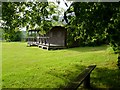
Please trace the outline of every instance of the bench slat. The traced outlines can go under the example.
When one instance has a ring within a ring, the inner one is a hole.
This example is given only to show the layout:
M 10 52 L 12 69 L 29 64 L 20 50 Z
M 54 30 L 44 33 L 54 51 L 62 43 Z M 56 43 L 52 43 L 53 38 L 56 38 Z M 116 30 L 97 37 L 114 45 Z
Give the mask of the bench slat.
M 75 78 L 75 80 L 69 84 L 66 88 L 71 88 L 72 90 L 76 90 L 83 82 L 86 78 L 88 81 L 88 83 L 86 81 L 85 84 L 87 84 L 90 83 L 89 78 L 90 78 L 90 74 L 92 71 L 96 66 L 97 65 L 91 65 L 87 67 L 82 73 L 77 76 L 77 78 Z

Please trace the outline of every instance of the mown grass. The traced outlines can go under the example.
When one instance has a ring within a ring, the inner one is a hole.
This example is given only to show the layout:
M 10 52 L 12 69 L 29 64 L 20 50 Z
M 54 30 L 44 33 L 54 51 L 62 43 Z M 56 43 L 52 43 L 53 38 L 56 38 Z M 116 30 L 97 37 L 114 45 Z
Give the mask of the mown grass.
M 60 88 L 65 86 L 72 80 L 85 68 L 89 65 L 93 64 L 97 65 L 96 69 L 92 72 L 91 77 L 91 84 L 93 87 L 102 88 L 108 88 L 119 87 L 120 85 L 120 72 L 117 67 L 116 64 L 117 59 L 117 55 L 115 55 L 110 47 L 105 45 L 104 46 L 94 47 L 85 47 L 73 48 L 58 50 L 52 50 L 48 51 L 37 47 L 26 47 L 26 43 L 17 42 L 13 42 L 9 43 L 3 42 L 2 45 L 2 83 L 3 81 L 2 87 L 5 88 Z

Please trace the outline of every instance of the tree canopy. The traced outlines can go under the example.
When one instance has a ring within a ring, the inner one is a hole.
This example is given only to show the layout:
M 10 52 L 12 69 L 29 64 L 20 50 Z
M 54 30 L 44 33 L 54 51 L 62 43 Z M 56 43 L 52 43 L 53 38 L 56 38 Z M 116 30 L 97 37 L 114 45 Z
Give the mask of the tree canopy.
M 42 32 L 46 32 L 46 31 L 50 30 L 50 29 L 52 26 L 52 21 L 55 20 L 53 21 L 58 21 L 58 14 L 63 11 L 61 10 L 57 10 L 56 11 L 57 7 L 54 3 L 50 2 L 3 2 L 2 5 L 2 19 L 4 22 L 4 33 L 3 38 L 4 36 L 5 40 L 10 41 L 14 41 L 19 37 L 15 37 L 16 33 L 18 33 L 20 29 L 21 28 L 26 27 L 27 30 L 34 29 L 38 29 L 42 31 Z
M 118 54 L 118 64 L 117 64 L 120 69 L 120 66 L 120 31 L 120 2 L 103 2 L 105 3 L 99 2 L 74 2 L 69 9 L 65 12 L 65 16 L 64 17 L 67 23 L 68 23 L 66 27 L 68 30 L 68 36 L 69 34 L 68 41 L 68 45 L 69 47 L 76 46 L 82 46 L 89 45 L 91 46 L 105 44 L 110 44 L 115 52 L 116 53 Z
M 115 48 L 119 48 L 120 45 L 119 40 L 120 40 L 119 38 L 120 30 L 119 26 L 120 20 L 120 3 L 106 2 L 107 3 L 97 2 L 74 2 L 71 6 L 65 13 L 66 17 L 65 16 L 65 20 L 67 20 L 68 24 L 67 26 L 69 35 L 73 37 L 71 37 L 70 36 L 69 41 L 73 41 L 69 44 L 71 45 L 74 40 L 75 41 L 80 45 L 97 45 L 105 43 L 111 43 L 112 46 L 115 47 L 114 50 L 118 50 Z M 71 14 L 69 13 L 73 13 L 72 17 Z

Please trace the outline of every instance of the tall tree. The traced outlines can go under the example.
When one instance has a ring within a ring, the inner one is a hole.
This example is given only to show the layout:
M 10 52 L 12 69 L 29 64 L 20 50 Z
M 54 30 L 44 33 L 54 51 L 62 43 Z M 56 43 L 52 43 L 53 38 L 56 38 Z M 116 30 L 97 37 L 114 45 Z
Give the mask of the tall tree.
M 113 48 L 115 52 L 120 53 L 120 41 L 119 43 L 120 37 L 120 3 L 115 3 L 111 2 L 107 3 L 97 2 L 96 3 L 90 2 L 74 2 L 69 9 L 65 13 L 65 20 L 67 20 L 68 24 L 67 26 L 69 34 L 70 35 L 74 38 L 69 38 L 73 40 L 74 41 L 76 41 L 80 44 L 82 43 L 84 45 L 88 45 L 92 43 L 95 45 L 95 44 L 99 44 L 106 40 L 109 41 L 109 42 Z M 68 15 L 68 13 L 73 13 L 74 11 L 74 16 Z M 120 66 L 120 63 L 119 64 Z
M 19 29 L 26 26 L 27 30 L 34 29 L 39 29 L 44 32 L 48 31 L 52 26 L 52 20 L 57 20 L 56 17 L 58 16 L 54 16 L 52 15 L 57 13 L 55 9 L 58 7 L 53 3 L 51 2 L 3 2 L 2 7 L 2 17 L 4 18 L 2 18 L 4 22 L 4 33 L 5 31 L 4 36 L 5 40 L 12 41 L 16 40 L 15 39 L 15 37 L 14 37 L 17 32 L 19 32 Z
M 17 23 L 17 18 L 19 18 L 15 15 L 16 13 L 17 5 L 20 3 L 15 2 L 17 3 L 6 2 L 8 3 L 3 2 L 2 7 L 2 19 L 4 22 L 4 26 L 3 24 L 4 28 L 4 37 L 7 41 L 11 41 L 9 40 L 13 41 L 15 39 L 14 36 L 16 33 L 18 29 L 17 27 L 20 25 Z

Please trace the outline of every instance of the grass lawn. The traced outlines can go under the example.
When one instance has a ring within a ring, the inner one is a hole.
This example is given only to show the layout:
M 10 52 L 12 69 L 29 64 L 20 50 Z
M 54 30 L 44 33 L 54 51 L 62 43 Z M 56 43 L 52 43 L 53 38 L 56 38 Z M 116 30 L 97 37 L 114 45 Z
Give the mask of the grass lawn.
M 97 66 L 91 75 L 91 84 L 93 87 L 102 88 L 108 88 L 119 87 L 120 85 L 120 70 L 117 69 L 116 63 L 117 59 L 117 55 L 113 54 L 112 48 L 106 45 L 97 47 L 85 47 L 73 48 L 58 50 L 52 50 L 48 51 L 37 47 L 26 47 L 26 43 L 14 42 L 8 43 L 3 41 L 2 46 L 2 87 L 5 88 L 58 88 L 66 86 L 69 82 L 75 78 L 79 73 L 89 65 L 94 64 L 98 65 Z

